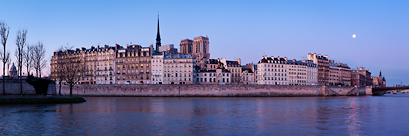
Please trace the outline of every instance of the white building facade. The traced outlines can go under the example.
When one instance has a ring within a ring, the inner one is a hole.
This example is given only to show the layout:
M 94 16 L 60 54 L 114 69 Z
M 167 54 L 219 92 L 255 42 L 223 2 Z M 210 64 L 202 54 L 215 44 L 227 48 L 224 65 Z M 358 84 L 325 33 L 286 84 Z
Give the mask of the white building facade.
M 220 68 L 215 69 L 217 70 L 204 70 L 197 72 L 195 77 L 196 79 L 196 83 L 199 84 L 231 84 L 231 74 L 228 70 Z
M 152 71 L 151 69 L 152 73 L 152 82 L 150 83 L 155 84 L 163 84 L 163 66 L 164 68 L 163 63 L 164 53 L 154 53 L 152 56 L 151 63 L 152 67 L 151 65 Z
M 191 55 L 179 54 L 164 54 L 163 59 L 163 84 L 193 84 L 194 82 L 193 73 L 194 75 L 194 60 L 192 56 Z
M 263 58 L 258 62 L 257 67 L 257 83 L 260 85 L 288 85 L 288 65 L 287 58 L 274 57 L 274 56 L 271 57 L 263 56 Z

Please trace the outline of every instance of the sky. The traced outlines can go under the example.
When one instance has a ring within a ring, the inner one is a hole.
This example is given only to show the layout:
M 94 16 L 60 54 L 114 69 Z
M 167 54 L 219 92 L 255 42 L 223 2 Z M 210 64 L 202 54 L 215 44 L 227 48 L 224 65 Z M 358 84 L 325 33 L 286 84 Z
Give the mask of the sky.
M 53 53 L 60 47 L 67 44 L 75 48 L 119 44 L 123 46 L 130 44 L 137 44 L 147 47 L 156 41 L 158 11 L 160 16 L 160 31 L 162 45 L 172 44 L 179 49 L 180 40 L 200 36 L 209 36 L 210 58 L 225 58 L 232 60 L 240 58 L 244 64 L 253 62 L 257 63 L 264 55 L 285 57 L 300 60 L 307 59 L 307 53 L 314 53 L 328 55 L 330 59 L 340 63 L 347 63 L 351 68 L 362 67 L 369 69 L 373 76 L 378 76 L 381 70 L 387 82 L 387 86 L 392 86 L 398 84 L 409 84 L 409 66 L 407 62 L 409 47 L 409 1 L 405 0 L 378 1 L 374 0 L 290 0 L 251 0 L 246 1 L 234 0 L 217 0 L 197 1 L 179 0 L 165 1 L 105 0 L 0 0 L 0 21 L 6 22 L 10 28 L 10 32 L 6 50 L 11 51 L 13 62 L 17 59 L 14 54 L 16 34 L 18 30 L 27 29 L 27 40 L 30 46 L 42 41 L 47 51 L 46 59 L 50 60 Z M 356 34 L 356 38 L 352 38 L 352 34 Z

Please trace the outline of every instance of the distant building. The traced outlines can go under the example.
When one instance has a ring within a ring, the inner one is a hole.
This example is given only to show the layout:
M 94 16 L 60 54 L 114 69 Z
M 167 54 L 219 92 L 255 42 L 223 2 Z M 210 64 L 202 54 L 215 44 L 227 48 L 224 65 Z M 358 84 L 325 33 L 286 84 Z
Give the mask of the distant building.
M 367 85 L 365 83 L 365 78 L 366 78 L 364 74 L 363 74 L 355 71 L 351 73 L 351 84 L 355 86 L 363 86 Z
M 160 46 L 159 48 L 159 52 L 162 52 L 168 54 L 177 54 L 178 52 L 178 51 L 176 48 L 175 49 L 173 44 L 167 44 L 169 45 Z
M 105 47 L 100 48 L 99 46 L 97 47 L 95 55 L 98 56 L 94 59 L 96 59 L 95 63 L 96 67 L 95 76 L 96 74 L 96 84 L 113 84 L 115 83 L 115 79 L 114 75 L 115 71 L 114 72 L 115 63 L 114 65 L 115 55 L 115 48 L 107 45 L 103 46 Z
M 328 55 L 323 55 L 314 53 L 314 54 L 309 53 L 307 56 L 308 58 L 308 60 L 312 60 L 313 62 L 313 63 L 317 64 L 318 70 L 318 83 L 321 85 L 329 85 L 329 79 L 330 75 L 329 62 Z
M 195 66 L 199 67 L 199 69 L 203 70 L 207 68 L 205 68 L 206 62 L 210 59 L 209 44 L 209 39 L 206 35 L 206 37 L 202 36 L 197 36 L 199 37 L 194 37 L 194 40 L 186 39 L 181 40 L 180 45 L 180 53 L 190 55 L 195 59 Z
M 127 48 L 118 48 L 116 51 L 116 59 L 115 61 L 117 73 L 116 74 L 117 79 L 116 77 L 117 84 L 150 84 L 151 82 L 151 71 L 150 73 L 151 67 L 151 59 L 153 48 L 153 46 L 147 47 L 143 47 L 139 45 L 128 45 Z
M 260 85 L 288 85 L 288 81 L 287 77 L 288 73 L 288 62 L 286 57 L 283 58 L 271 56 L 272 57 L 263 56 L 261 60 L 257 63 L 257 83 Z
M 300 60 L 305 63 L 307 67 L 307 85 L 318 85 L 318 69 L 316 64 L 311 60 Z
M 373 81 L 372 80 L 371 72 L 369 72 L 369 70 L 363 67 L 359 67 L 359 68 L 352 69 L 351 72 L 352 72 L 351 75 L 351 83 L 352 85 L 363 86 L 372 86 Z
M 346 64 L 342 63 L 335 63 L 334 60 L 330 60 L 329 67 L 330 67 L 330 71 L 329 84 L 332 85 L 351 85 L 351 71 L 350 67 Z
M 164 63 L 163 65 L 164 57 L 164 53 L 153 53 L 152 55 L 151 64 L 152 78 L 152 84 L 164 84 Z
M 163 57 L 163 84 L 193 84 L 194 82 L 194 78 L 193 73 L 194 75 L 194 61 L 192 56 L 184 54 L 164 54 Z
M 231 83 L 234 84 L 241 84 L 242 82 L 241 73 L 242 75 L 241 61 L 240 57 L 239 59 L 232 61 L 224 59 L 220 59 L 220 61 L 223 65 L 226 70 L 230 71 L 231 75 Z
M 230 73 L 229 71 L 223 68 L 216 68 L 216 70 L 200 70 L 195 73 L 196 75 L 195 77 L 197 85 L 198 84 L 231 84 L 231 79 Z
M 183 39 L 185 40 L 181 40 L 180 45 L 180 49 L 179 47 L 180 53 L 185 54 L 192 55 L 193 51 L 193 40 L 187 39 Z
M 288 84 L 291 85 L 307 85 L 307 63 L 301 62 L 303 61 L 297 61 L 294 59 L 295 60 L 288 61 Z
M 372 77 L 373 82 L 373 86 L 378 87 L 386 87 L 386 81 L 385 77 L 383 77 L 381 72 L 380 72 L 378 77 Z
M 250 85 L 251 84 L 257 84 L 256 75 L 256 65 L 252 64 L 254 63 L 251 63 L 241 66 L 242 70 L 241 77 L 242 78 L 241 81 L 242 84 Z
M 219 68 L 220 69 L 224 68 L 224 64 L 222 63 L 221 63 L 220 59 L 209 59 L 209 60 L 205 62 L 205 68 L 203 69 L 208 70 L 215 70 Z
M 9 73 L 9 79 L 17 79 L 18 77 L 18 73 L 16 68 L 14 64 L 14 62 L 10 68 Z

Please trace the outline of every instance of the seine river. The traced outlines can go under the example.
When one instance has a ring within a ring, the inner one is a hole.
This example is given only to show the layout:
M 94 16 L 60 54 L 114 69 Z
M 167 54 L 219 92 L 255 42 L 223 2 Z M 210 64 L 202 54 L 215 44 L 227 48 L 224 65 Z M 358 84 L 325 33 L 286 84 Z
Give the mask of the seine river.
M 336 97 L 190 97 L 186 98 L 168 97 L 86 97 L 87 102 L 79 104 L 28 105 L 0 105 L 0 135 L 409 135 L 409 94 L 386 95 L 382 96 Z

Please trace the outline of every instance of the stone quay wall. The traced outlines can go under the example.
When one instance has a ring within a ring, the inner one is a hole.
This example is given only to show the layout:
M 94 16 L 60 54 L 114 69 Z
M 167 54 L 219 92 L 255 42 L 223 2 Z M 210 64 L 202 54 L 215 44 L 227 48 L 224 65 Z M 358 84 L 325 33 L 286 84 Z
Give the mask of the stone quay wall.
M 5 85 L 5 93 L 9 95 L 15 95 L 20 94 L 20 81 L 18 80 L 6 80 Z M 23 90 L 22 91 L 23 94 L 35 94 L 35 89 L 32 85 L 28 84 L 25 80 L 23 80 L 22 85 Z M 52 95 L 56 94 L 56 89 L 55 91 L 56 86 L 55 83 L 52 83 L 48 85 L 47 95 Z M 3 83 L 1 79 L 0 80 L 0 94 L 4 93 L 3 92 L 2 90 L 3 86 Z
M 75 85 L 72 90 L 73 95 L 88 96 L 175 96 L 173 97 L 182 96 L 216 96 L 220 97 L 227 96 L 331 96 L 360 95 L 360 89 L 356 87 L 339 87 L 317 86 L 304 86 L 264 85 L 139 85 L 126 84 L 122 85 Z M 69 95 L 69 85 L 62 85 L 61 93 L 64 95 Z M 59 86 L 57 83 L 56 88 L 57 94 L 59 90 Z

